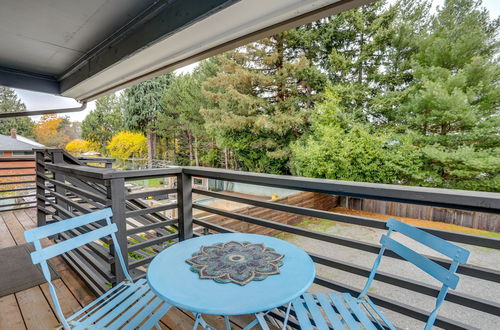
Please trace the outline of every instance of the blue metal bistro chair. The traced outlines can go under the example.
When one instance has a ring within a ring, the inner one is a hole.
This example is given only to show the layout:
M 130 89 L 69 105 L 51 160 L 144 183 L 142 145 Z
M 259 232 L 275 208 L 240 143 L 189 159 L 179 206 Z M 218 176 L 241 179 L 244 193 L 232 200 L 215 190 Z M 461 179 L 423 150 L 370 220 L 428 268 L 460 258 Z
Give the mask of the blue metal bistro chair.
M 436 300 L 435 307 L 426 322 L 425 330 L 431 329 L 437 316 L 438 310 L 444 300 L 449 288 L 455 289 L 459 280 L 456 271 L 459 265 L 467 262 L 470 253 L 469 251 L 419 229 L 391 218 L 387 222 L 388 233 L 382 236 L 380 242 L 382 246 L 363 290 L 357 298 L 352 297 L 349 293 L 335 294 L 304 294 L 292 302 L 296 315 L 302 329 L 313 329 L 312 319 L 317 329 L 382 329 L 386 328 L 396 329 L 369 298 L 367 293 L 374 278 L 382 257 L 386 249 L 390 249 L 404 259 L 410 262 L 436 279 L 443 283 Z M 452 259 L 451 266 L 447 269 L 433 261 L 390 238 L 392 231 L 396 231 Z
M 158 325 L 159 319 L 172 307 L 156 296 L 143 278 L 134 283 L 127 270 L 121 253 L 117 253 L 119 261 L 125 275 L 126 279 L 109 290 L 103 295 L 70 317 L 65 318 L 58 300 L 55 289 L 51 282 L 51 277 L 47 260 L 81 246 L 110 235 L 113 239 L 115 251 L 120 252 L 120 248 L 116 239 L 117 226 L 109 220 L 112 215 L 111 209 L 107 208 L 102 210 L 29 230 L 24 233 L 26 240 L 34 243 L 35 251 L 31 253 L 33 264 L 40 264 L 43 273 L 48 283 L 51 296 L 59 318 L 64 329 L 101 329 L 105 328 L 114 329 L 149 329 Z M 47 247 L 42 248 L 40 240 L 53 235 L 95 222 L 105 220 L 106 225 L 78 236 Z

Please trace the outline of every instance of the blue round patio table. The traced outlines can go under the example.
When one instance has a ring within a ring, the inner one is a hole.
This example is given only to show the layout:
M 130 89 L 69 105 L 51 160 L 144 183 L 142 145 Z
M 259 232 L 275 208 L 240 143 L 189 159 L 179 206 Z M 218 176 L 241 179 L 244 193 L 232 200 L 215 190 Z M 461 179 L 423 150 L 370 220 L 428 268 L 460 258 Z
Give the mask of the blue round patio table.
M 308 289 L 315 277 L 315 269 L 313 261 L 305 251 L 288 242 L 272 237 L 253 234 L 233 233 L 208 235 L 190 239 L 177 243 L 158 254 L 151 263 L 147 272 L 147 279 L 152 290 L 160 297 L 174 306 L 193 312 L 202 325 L 206 326 L 199 314 L 211 314 L 227 316 L 233 315 L 254 314 L 261 325 L 263 320 L 261 313 L 289 303 Z M 202 247 L 228 241 L 237 241 L 259 243 L 274 249 L 278 253 L 283 254 L 283 263 L 279 274 L 269 276 L 265 279 L 260 281 L 252 281 L 243 286 L 235 283 L 218 283 L 211 279 L 200 279 L 198 274 L 190 270 L 190 265 L 185 261 Z M 226 325 L 230 324 L 226 317 Z

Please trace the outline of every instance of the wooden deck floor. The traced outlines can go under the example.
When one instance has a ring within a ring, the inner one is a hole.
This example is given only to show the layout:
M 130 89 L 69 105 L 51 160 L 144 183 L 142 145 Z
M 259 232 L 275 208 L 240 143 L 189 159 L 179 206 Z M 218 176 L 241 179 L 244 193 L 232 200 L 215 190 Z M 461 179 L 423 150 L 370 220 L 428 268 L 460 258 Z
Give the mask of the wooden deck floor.
M 47 283 L 8 295 L 0 298 L 0 329 L 51 329 L 59 324 L 50 296 Z M 53 281 L 59 296 L 65 315 L 69 316 L 97 298 L 79 277 L 65 262 L 62 258 L 54 258 L 51 264 L 55 271 L 59 274 L 60 278 Z M 32 209 L 0 212 L 0 248 L 8 247 L 25 243 L 23 232 L 36 225 L 36 210 Z M 187 312 L 174 308 L 169 311 L 160 324 L 163 329 L 191 329 L 194 321 L 192 315 Z M 251 321 L 251 316 L 240 316 L 231 318 L 233 329 L 240 329 Z M 224 329 L 224 321 L 222 317 L 208 315 L 203 318 L 211 325 L 221 329 Z

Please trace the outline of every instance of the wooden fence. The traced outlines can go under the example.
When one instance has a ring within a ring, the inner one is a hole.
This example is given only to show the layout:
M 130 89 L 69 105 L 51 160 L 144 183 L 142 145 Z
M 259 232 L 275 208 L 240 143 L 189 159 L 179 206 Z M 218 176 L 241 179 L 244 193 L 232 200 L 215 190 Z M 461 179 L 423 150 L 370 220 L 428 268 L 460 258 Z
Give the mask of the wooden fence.
M 485 230 L 500 233 L 500 215 L 496 214 L 461 210 L 422 205 L 411 204 L 387 201 L 367 199 L 352 197 L 348 197 L 346 203 L 346 208 L 355 210 L 359 210 L 376 213 L 404 217 L 426 220 L 436 221 L 463 226 L 471 228 Z

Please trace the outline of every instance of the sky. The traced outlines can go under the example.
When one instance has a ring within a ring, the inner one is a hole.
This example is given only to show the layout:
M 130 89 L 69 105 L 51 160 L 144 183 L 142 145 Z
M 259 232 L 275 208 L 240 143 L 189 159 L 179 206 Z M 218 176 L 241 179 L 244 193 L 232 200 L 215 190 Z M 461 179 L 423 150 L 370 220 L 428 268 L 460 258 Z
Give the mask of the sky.
M 19 97 L 26 106 L 28 110 L 37 110 L 61 108 L 79 107 L 80 105 L 76 100 L 69 98 L 62 97 L 49 94 L 41 93 L 18 89 L 14 89 Z M 500 16 L 500 0 L 483 0 L 483 6 L 487 8 L 492 18 Z M 67 114 L 72 121 L 82 121 L 90 111 L 95 108 L 95 101 L 87 103 L 87 107 L 84 111 L 69 113 Z M 179 69 L 174 72 L 178 73 L 183 73 L 190 72 L 198 65 L 195 63 Z M 433 9 L 443 5 L 444 0 L 434 0 L 433 5 Z M 39 119 L 40 115 L 31 117 L 35 120 Z M 390 2 L 395 2 L 395 0 L 390 0 Z

